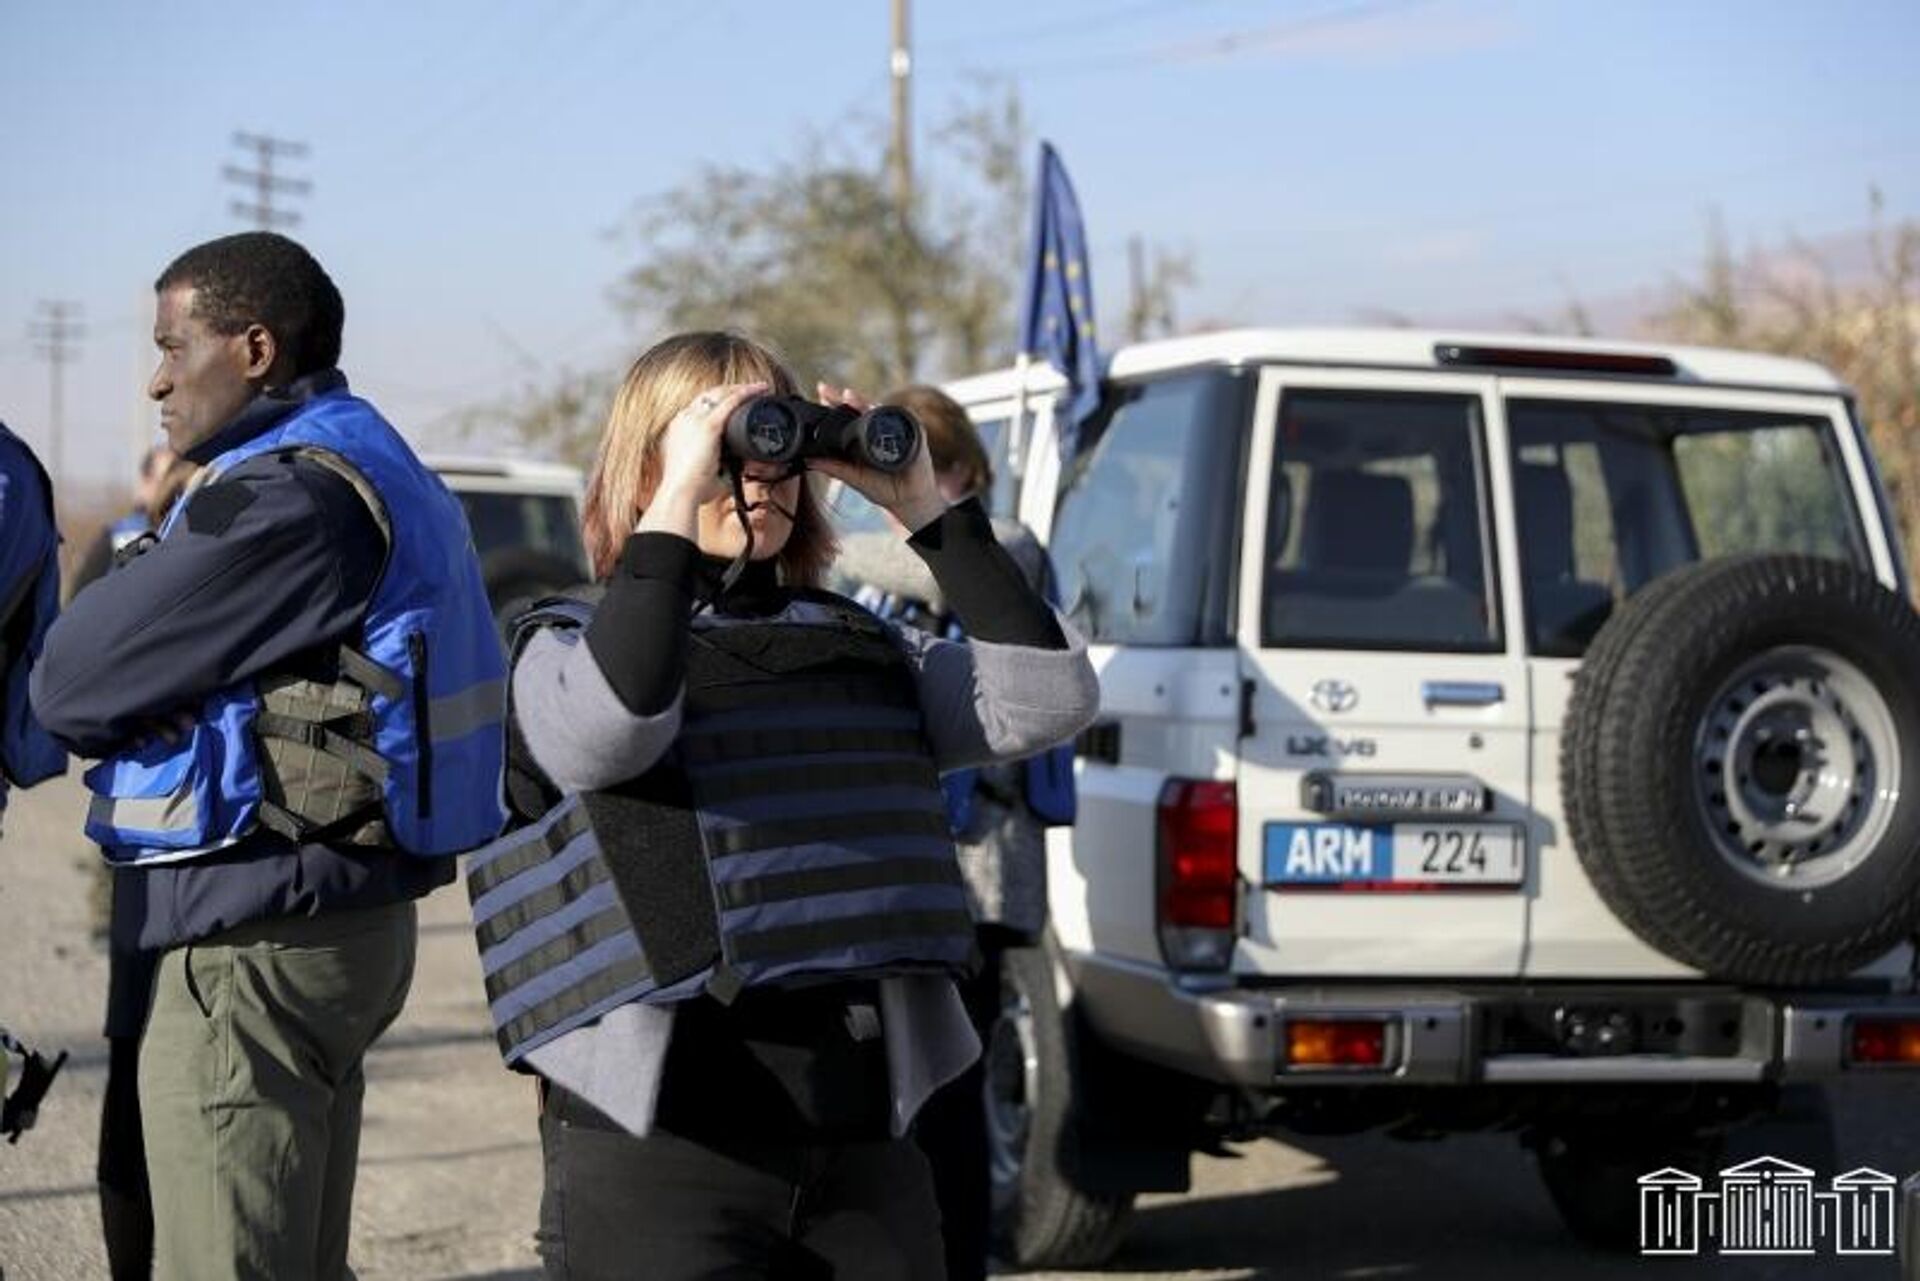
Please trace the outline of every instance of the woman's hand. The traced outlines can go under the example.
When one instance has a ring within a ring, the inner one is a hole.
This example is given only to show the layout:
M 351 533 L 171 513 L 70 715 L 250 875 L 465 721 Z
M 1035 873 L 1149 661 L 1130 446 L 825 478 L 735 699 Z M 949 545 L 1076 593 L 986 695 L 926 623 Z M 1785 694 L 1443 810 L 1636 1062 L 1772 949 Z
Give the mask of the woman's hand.
M 768 390 L 764 381 L 710 387 L 691 400 L 672 420 L 659 441 L 660 478 L 636 529 L 676 533 L 691 538 L 697 526 L 696 512 L 701 505 L 730 492 L 721 459 L 726 420 L 738 406 Z
M 937 519 L 948 506 L 938 487 L 932 459 L 923 437 L 916 458 L 901 472 L 889 473 L 838 458 L 809 458 L 809 468 L 849 486 L 886 511 L 911 535 Z M 816 387 L 820 404 L 843 404 L 863 412 L 873 407 L 869 400 L 850 388 L 836 388 L 822 382 Z

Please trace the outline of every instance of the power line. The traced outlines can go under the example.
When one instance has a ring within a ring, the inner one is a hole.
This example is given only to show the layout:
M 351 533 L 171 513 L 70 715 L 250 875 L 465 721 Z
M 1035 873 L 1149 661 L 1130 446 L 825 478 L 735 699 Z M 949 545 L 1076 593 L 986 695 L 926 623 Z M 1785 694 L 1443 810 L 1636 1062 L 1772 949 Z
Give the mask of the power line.
M 64 421 L 64 368 L 77 358 L 77 343 L 84 336 L 85 326 L 80 322 L 81 304 L 71 300 L 39 300 L 36 311 L 39 318 L 29 323 L 29 331 L 35 345 L 36 355 L 47 362 L 49 370 L 49 434 L 48 471 L 57 492 L 62 485 Z
M 1111 52 L 1092 52 L 997 65 L 991 69 L 1002 74 L 1045 74 L 1053 76 L 1120 71 L 1151 64 L 1228 57 L 1291 37 L 1361 24 L 1432 0 L 1362 0 L 1362 2 L 1262 27 L 1233 30 L 1178 47 L 1164 44 Z
M 929 44 L 926 51 L 942 53 L 985 46 L 1002 48 L 1057 37 L 1083 39 L 1091 32 L 1110 33 L 1118 26 L 1144 18 L 1159 17 L 1191 17 L 1192 10 L 1221 0 L 1186 0 L 1184 4 L 1171 5 L 1165 0 L 1144 0 L 1144 2 L 1116 8 L 1109 4 L 1101 6 L 1098 12 L 1067 19 L 1056 18 L 1040 24 L 988 32 L 972 32 Z
M 524 129 L 543 123 L 563 103 L 613 87 L 647 83 L 634 74 L 699 21 L 725 15 L 726 7 L 711 0 L 694 0 L 643 40 L 629 30 L 635 21 L 659 14 L 659 10 L 619 0 L 611 0 L 597 9 L 575 8 L 568 13 L 585 19 L 584 25 L 562 26 L 566 19 L 540 22 L 536 37 L 519 46 L 509 67 L 427 128 L 415 134 L 391 162 L 406 167 L 414 182 L 459 163 L 471 163 L 497 140 L 488 119 L 509 112 Z M 584 56 L 577 52 L 581 43 L 587 48 Z
M 297 226 L 301 218 L 297 211 L 275 207 L 275 196 L 304 196 L 310 194 L 313 185 L 305 179 L 288 178 L 274 173 L 277 157 L 304 158 L 309 150 L 306 143 L 237 131 L 233 136 L 233 145 L 255 154 L 255 168 L 249 169 L 230 164 L 223 168 L 223 179 L 253 189 L 254 200 L 230 200 L 230 210 L 236 215 L 250 219 L 259 230 L 271 230 L 278 226 Z

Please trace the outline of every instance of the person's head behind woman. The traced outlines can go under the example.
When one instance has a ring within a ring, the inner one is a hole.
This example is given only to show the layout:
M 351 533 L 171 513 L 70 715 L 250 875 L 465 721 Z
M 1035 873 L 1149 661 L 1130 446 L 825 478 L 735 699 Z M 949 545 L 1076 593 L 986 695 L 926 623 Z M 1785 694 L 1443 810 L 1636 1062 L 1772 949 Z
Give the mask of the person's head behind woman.
M 583 520 L 586 545 L 595 579 L 607 578 L 660 480 L 660 443 L 671 420 L 703 391 L 730 383 L 765 382 L 773 395 L 797 395 L 797 381 L 772 351 L 740 334 L 698 330 L 669 337 L 641 354 L 629 369 L 614 397 L 587 491 Z M 791 585 L 818 585 L 838 546 L 813 483 L 803 476 L 794 484 L 793 527 L 776 553 L 782 580 Z M 756 546 L 755 559 L 763 559 L 769 548 Z M 716 500 L 730 510 L 730 499 Z
M 908 410 L 922 427 L 942 494 L 950 502 L 957 503 L 970 496 L 978 496 L 984 504 L 990 502 L 994 480 L 992 464 L 983 440 L 960 403 L 934 386 L 915 384 L 896 389 L 883 397 L 881 402 Z

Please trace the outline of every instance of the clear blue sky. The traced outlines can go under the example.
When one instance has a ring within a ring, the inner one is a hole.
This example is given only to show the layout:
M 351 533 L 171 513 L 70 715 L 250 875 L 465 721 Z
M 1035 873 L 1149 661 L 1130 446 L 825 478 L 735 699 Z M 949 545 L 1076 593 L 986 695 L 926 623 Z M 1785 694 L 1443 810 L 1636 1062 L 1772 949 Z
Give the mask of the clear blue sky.
M 916 140 L 986 72 L 1017 84 L 1037 133 L 1057 144 L 1076 182 L 1093 244 L 1096 303 L 1107 318 L 1124 306 L 1126 237 L 1135 234 L 1192 252 L 1200 276 L 1185 315 L 1265 323 L 1344 322 L 1378 309 L 1435 322 L 1557 310 L 1571 291 L 1592 300 L 1655 287 L 1698 261 L 1708 209 L 1719 208 L 1737 247 L 1848 234 L 1865 224 L 1868 184 L 1879 184 L 1892 217 L 1920 215 L 1920 6 L 1907 1 L 1615 0 L 1583 4 L 1520 0 L 914 0 Z M 150 366 L 150 280 L 180 248 L 238 228 L 221 175 L 236 128 L 308 141 L 312 153 L 289 170 L 316 183 L 299 230 L 347 295 L 346 370 L 415 440 L 446 447 L 453 414 L 561 368 L 612 365 L 646 341 L 609 304 L 608 289 L 633 250 L 610 233 L 636 201 L 688 180 L 702 163 L 765 164 L 812 131 L 875 139 L 887 112 L 888 0 L 456 0 L 216 5 L 0 1 L 0 418 L 44 446 L 49 381 L 27 333 L 38 298 L 78 300 L 89 328 L 67 384 L 69 473 L 78 479 L 118 476 L 155 421 L 139 394 Z

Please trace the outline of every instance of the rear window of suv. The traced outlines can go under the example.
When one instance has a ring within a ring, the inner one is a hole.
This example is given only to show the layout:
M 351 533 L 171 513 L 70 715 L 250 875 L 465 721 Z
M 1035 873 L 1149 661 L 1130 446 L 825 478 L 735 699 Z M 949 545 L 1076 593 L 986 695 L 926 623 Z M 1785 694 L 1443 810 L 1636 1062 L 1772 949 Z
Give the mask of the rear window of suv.
M 1267 646 L 1482 652 L 1498 650 L 1502 644 L 1489 532 L 1484 438 L 1479 398 L 1470 395 L 1289 390 L 1282 397 L 1269 511 L 1261 643 Z
M 476 549 L 483 562 L 493 554 L 524 548 L 551 556 L 574 567 L 584 580 L 588 575 L 577 511 L 573 499 L 563 495 L 531 494 L 455 490 L 466 513 Z
M 1869 568 L 1860 522 L 1852 504 L 1830 422 L 1822 418 L 1685 407 L 1515 399 L 1507 403 L 1531 650 L 1546 656 L 1579 657 L 1620 600 L 1665 572 L 1700 559 L 1746 552 L 1798 553 L 1837 559 Z

